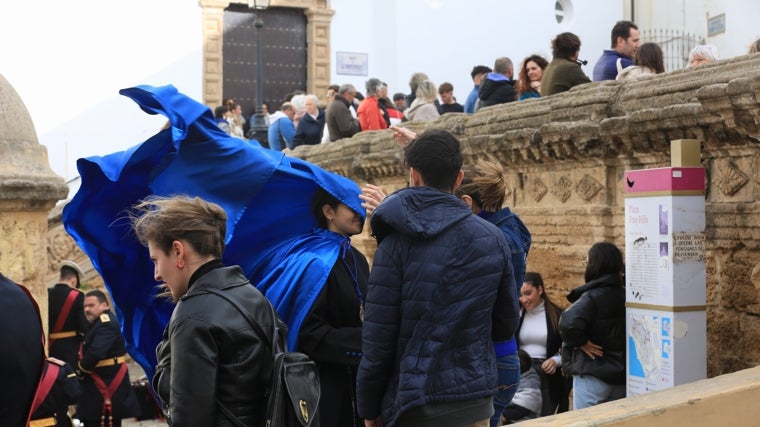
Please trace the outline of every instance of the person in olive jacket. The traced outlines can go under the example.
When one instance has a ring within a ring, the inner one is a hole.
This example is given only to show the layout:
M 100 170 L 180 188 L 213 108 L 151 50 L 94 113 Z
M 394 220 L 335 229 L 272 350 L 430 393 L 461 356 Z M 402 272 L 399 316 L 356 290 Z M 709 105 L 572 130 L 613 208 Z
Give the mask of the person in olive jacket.
M 624 274 L 625 269 L 622 254 L 614 244 L 607 242 L 598 242 L 589 249 L 585 278 L 587 283 L 571 291 L 567 298 L 573 304 L 560 315 L 559 330 L 563 341 L 562 364 L 564 372 L 573 376 L 573 401 L 574 409 L 579 409 L 625 397 L 626 389 L 625 367 L 626 329 Z

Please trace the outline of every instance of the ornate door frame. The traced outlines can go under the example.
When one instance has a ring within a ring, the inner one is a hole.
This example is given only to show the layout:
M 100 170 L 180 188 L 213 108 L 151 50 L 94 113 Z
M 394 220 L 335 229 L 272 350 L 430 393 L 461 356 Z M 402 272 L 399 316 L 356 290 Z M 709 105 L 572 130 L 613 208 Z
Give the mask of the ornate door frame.
M 332 17 L 335 12 L 329 7 L 328 0 L 270 0 L 270 7 L 285 7 L 302 9 L 307 19 L 307 84 L 306 89 L 308 93 L 316 93 L 321 89 L 325 89 L 330 83 L 330 28 Z M 212 109 L 222 104 L 223 84 L 223 22 L 224 10 L 232 3 L 245 3 L 236 1 L 224 0 L 198 0 L 203 12 L 203 102 Z

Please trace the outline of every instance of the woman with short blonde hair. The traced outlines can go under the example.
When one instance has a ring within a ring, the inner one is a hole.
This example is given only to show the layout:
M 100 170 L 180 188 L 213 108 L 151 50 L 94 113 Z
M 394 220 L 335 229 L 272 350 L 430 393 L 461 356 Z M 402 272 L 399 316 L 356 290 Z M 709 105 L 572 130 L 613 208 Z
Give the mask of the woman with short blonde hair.
M 419 84 L 416 93 L 416 97 L 409 108 L 404 114 L 409 121 L 431 121 L 437 119 L 440 115 L 435 104 L 437 97 L 436 85 L 431 80 L 425 80 Z

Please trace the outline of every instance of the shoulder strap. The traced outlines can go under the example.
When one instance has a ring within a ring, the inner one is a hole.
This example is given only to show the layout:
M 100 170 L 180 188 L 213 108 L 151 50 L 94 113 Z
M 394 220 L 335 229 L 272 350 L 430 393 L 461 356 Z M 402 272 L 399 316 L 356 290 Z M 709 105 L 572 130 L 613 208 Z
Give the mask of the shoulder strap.
M 214 288 L 209 288 L 207 291 L 220 297 L 226 300 L 236 308 L 244 317 L 260 337 L 272 350 L 273 357 L 275 353 L 275 347 L 272 342 L 261 327 L 252 317 L 249 312 L 242 307 L 238 301 L 219 290 Z M 276 317 L 273 309 L 272 308 L 273 320 L 273 329 L 276 328 Z M 275 336 L 273 333 L 273 339 Z
M 214 294 L 226 300 L 231 304 L 239 311 L 265 343 L 272 349 L 273 360 L 276 353 L 275 347 L 269 339 L 263 329 L 252 317 L 249 312 L 244 309 L 237 300 L 217 289 L 213 288 L 206 289 L 210 294 Z M 217 398 L 216 401 L 217 405 L 228 419 L 232 421 L 237 427 L 246 427 L 246 425 L 236 416 Z M 273 317 L 273 339 L 277 340 L 277 318 L 273 309 L 270 304 Z
M 70 312 L 77 297 L 80 292 L 74 289 L 70 289 L 68 294 L 56 321 L 51 333 L 57 333 L 62 331 L 65 322 L 68 317 Z
M 27 421 L 27 425 L 33 415 L 47 397 L 51 390 L 58 376 L 61 366 L 58 365 L 47 360 L 44 364 L 43 372 L 41 376 L 34 395 L 33 402 L 28 415 Z
M 285 147 L 287 147 L 287 141 L 282 132 L 281 124 L 283 120 L 283 118 L 282 118 L 278 120 L 278 130 L 280 143 Z

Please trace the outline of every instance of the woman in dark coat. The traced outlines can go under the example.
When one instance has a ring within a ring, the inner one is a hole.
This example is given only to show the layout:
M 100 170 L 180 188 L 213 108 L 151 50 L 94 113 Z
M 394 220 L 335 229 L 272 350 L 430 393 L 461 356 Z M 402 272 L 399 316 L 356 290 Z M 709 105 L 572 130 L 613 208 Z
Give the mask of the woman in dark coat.
M 626 397 L 625 368 L 626 327 L 624 276 L 625 269 L 621 252 L 613 243 L 600 242 L 593 245 L 589 251 L 585 279 L 587 283 L 571 291 L 567 298 L 573 304 L 560 316 L 559 329 L 563 340 L 562 361 L 564 372 L 573 376 L 573 405 L 575 410 Z
M 312 204 L 312 209 L 320 228 L 316 232 L 334 233 L 342 237 L 341 251 L 323 287 L 300 328 L 298 346 L 300 351 L 310 356 L 317 364 L 321 383 L 321 393 L 319 409 L 320 426 L 348 427 L 365 425 L 355 412 L 356 374 L 361 357 L 363 308 L 369 274 L 368 262 L 363 254 L 350 244 L 350 236 L 361 233 L 364 224 L 361 216 L 320 188 L 315 193 Z

